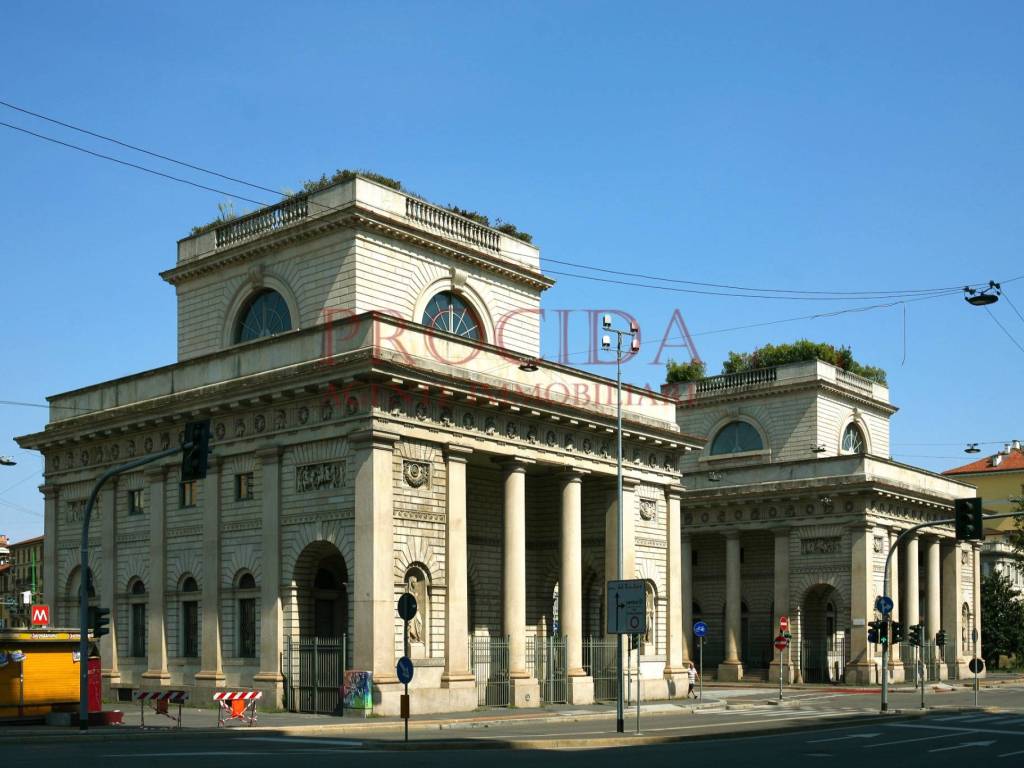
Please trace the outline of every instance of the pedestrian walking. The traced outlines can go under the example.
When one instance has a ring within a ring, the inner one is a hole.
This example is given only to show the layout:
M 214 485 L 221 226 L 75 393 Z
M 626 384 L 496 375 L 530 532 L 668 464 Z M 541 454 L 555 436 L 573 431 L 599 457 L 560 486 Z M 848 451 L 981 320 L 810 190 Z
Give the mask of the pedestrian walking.
M 690 662 L 687 670 L 688 680 L 688 687 L 687 698 L 689 698 L 692 694 L 693 698 L 698 698 L 697 694 L 695 691 L 695 686 L 697 681 L 698 675 L 697 671 L 692 662 Z

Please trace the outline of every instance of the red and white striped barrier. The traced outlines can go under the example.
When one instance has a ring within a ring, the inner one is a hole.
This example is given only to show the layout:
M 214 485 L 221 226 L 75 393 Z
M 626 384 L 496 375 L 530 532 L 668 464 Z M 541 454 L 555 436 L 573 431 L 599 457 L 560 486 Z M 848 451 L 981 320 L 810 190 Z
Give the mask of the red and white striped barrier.
M 189 697 L 188 691 L 174 690 L 168 691 L 133 691 L 133 701 L 165 701 L 169 703 L 185 703 Z
M 215 692 L 213 697 L 214 701 L 255 700 L 261 699 L 263 694 L 262 691 L 233 691 L 229 692 Z
M 263 695 L 262 691 L 255 690 L 249 691 L 216 691 L 213 695 L 213 700 L 219 703 L 218 718 L 218 727 L 223 726 L 234 719 L 252 726 L 257 718 L 256 706 Z

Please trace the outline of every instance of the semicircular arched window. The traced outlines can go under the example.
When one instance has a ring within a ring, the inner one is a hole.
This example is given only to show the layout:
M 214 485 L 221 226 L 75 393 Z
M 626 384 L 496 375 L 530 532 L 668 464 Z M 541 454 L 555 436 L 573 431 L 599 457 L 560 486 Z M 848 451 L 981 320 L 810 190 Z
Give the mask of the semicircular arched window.
M 760 435 L 756 429 L 747 422 L 738 420 L 729 423 L 719 430 L 712 443 L 710 453 L 712 455 L 719 455 L 762 450 L 764 446 Z
M 866 443 L 863 433 L 859 427 L 854 424 L 849 424 L 844 431 L 842 441 L 842 449 L 844 453 L 858 454 L 866 452 Z
M 251 297 L 240 312 L 235 332 L 235 343 L 246 342 L 291 330 L 292 323 L 288 306 L 281 294 L 271 289 L 265 289 Z
M 482 335 L 481 325 L 476 315 L 464 299 L 450 291 L 443 291 L 431 298 L 424 311 L 421 322 L 428 327 L 473 340 L 482 340 Z

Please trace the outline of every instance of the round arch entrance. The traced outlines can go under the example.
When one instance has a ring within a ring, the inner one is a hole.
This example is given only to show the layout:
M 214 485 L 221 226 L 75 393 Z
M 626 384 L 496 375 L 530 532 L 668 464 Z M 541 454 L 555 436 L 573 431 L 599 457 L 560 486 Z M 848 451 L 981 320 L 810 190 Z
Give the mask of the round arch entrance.
M 801 645 L 801 669 L 803 680 L 809 683 L 838 683 L 842 681 L 848 658 L 848 630 L 841 595 L 834 585 L 822 583 L 811 587 L 806 591 L 800 604 L 799 628 Z
M 303 550 L 295 565 L 293 580 L 295 585 L 298 615 L 299 634 L 301 638 L 336 639 L 346 635 L 351 624 L 348 567 L 340 551 L 330 542 L 318 541 L 310 544 Z

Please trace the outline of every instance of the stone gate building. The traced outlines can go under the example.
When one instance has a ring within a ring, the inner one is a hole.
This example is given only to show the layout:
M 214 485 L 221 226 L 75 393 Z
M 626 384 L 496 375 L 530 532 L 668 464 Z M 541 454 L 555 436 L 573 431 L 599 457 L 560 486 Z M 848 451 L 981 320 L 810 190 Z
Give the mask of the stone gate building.
M 175 364 L 51 397 L 50 421 L 42 432 L 19 439 L 45 456 L 45 598 L 64 625 L 76 624 L 81 516 L 93 482 L 104 469 L 179 443 L 186 420 L 210 418 L 214 449 L 206 480 L 182 484 L 177 460 L 162 461 L 122 476 L 104 488 L 90 526 L 90 600 L 112 609 L 111 633 L 101 641 L 104 680 L 110 688 L 188 687 L 201 697 L 218 687 L 259 687 L 279 706 L 300 673 L 288 659 L 295 642 L 346 636 L 349 668 L 372 671 L 377 712 L 397 713 L 396 661 L 406 637 L 394 605 L 402 592 L 414 592 L 422 609 L 408 631 L 417 671 L 412 686 L 415 712 L 475 708 L 490 677 L 506 678 L 510 702 L 523 707 L 541 703 L 534 655 L 527 652 L 545 637 L 565 636 L 569 702 L 593 699 L 595 660 L 584 656 L 585 639 L 603 635 L 603 583 L 615 574 L 614 382 L 538 360 L 540 294 L 549 286 L 534 246 L 362 177 L 254 213 L 179 242 L 177 264 L 161 275 L 178 293 L 178 360 Z M 683 573 L 690 546 L 681 534 L 679 457 L 703 443 L 678 429 L 673 401 L 659 394 L 627 388 L 625 400 L 625 575 L 647 580 L 650 629 L 640 648 L 648 696 L 673 694 L 687 654 Z M 504 654 L 504 671 L 470 657 L 470 647 L 490 642 Z

